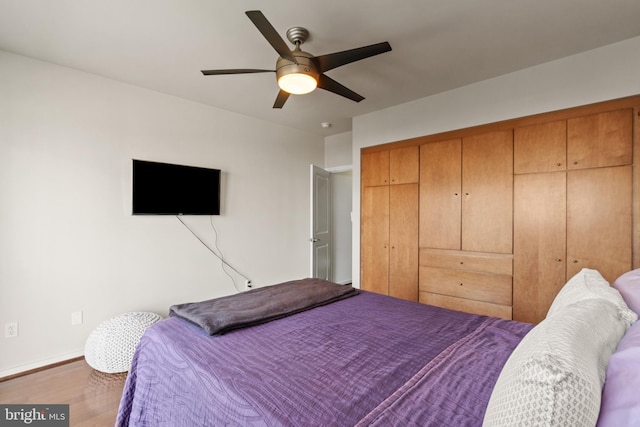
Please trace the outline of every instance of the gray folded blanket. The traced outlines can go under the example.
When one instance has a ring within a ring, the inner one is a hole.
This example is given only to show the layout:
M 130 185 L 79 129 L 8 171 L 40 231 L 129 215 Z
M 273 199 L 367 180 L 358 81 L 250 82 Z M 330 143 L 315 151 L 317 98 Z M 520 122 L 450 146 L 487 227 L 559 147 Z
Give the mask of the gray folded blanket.
M 350 285 L 341 285 L 323 280 L 309 278 L 300 280 L 292 281 L 270 286 L 257 288 L 241 293 L 200 302 L 179 304 L 171 306 L 169 316 L 182 318 L 201 327 L 211 335 L 222 334 L 240 328 L 264 323 L 356 295 L 360 292 Z

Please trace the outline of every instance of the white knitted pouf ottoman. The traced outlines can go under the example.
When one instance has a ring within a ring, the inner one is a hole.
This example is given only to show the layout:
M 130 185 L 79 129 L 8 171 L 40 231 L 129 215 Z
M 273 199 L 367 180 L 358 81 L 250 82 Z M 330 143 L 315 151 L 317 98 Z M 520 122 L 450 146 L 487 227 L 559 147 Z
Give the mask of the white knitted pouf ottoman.
M 90 334 L 85 344 L 85 360 L 93 369 L 106 373 L 117 373 L 129 371 L 135 349 L 144 332 L 148 327 L 163 319 L 159 315 L 149 312 L 129 312 L 100 323 Z

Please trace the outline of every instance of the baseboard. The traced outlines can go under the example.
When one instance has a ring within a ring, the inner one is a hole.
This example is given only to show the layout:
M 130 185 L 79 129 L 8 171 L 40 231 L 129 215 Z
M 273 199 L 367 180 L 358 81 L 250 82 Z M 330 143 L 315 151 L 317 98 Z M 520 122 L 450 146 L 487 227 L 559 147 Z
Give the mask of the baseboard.
M 74 352 L 64 354 L 34 362 L 17 366 L 13 368 L 2 370 L 0 372 L 0 382 L 13 378 L 58 365 L 70 362 L 82 358 L 84 355 L 83 351 L 79 350 Z

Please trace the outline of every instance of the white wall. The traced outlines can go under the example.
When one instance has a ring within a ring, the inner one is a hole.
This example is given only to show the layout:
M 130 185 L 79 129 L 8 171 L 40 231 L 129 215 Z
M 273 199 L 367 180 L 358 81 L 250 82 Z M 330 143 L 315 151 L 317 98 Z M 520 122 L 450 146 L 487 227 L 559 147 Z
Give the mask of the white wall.
M 324 164 L 324 139 L 318 136 L 271 124 L 74 70 L 0 51 L 0 322 L 19 321 L 19 337 L 0 339 L 0 377 L 82 354 L 86 337 L 100 322 L 127 311 L 153 311 L 166 316 L 170 304 L 207 299 L 235 292 L 231 279 L 222 272 L 221 265 L 175 217 L 131 216 L 131 158 L 136 158 L 222 169 L 222 215 L 212 218 L 218 232 L 218 243 L 228 261 L 259 286 L 307 276 L 309 270 L 308 247 L 309 213 L 309 164 Z M 208 217 L 183 217 L 211 245 L 215 238 Z M 71 327 L 72 311 L 84 312 L 84 324 Z M 234 278 L 243 287 L 243 278 Z
M 352 157 L 353 153 L 352 144 L 352 132 L 350 131 L 334 135 L 325 138 L 325 168 L 340 167 L 352 165 Z
M 637 75 L 640 68 L 640 36 L 614 44 L 470 85 L 401 105 L 354 118 L 353 123 L 353 265 L 358 266 L 360 262 L 360 225 L 360 149 L 364 147 L 514 118 L 617 98 L 640 94 L 640 80 Z M 360 286 L 359 269 L 353 268 L 354 285 Z

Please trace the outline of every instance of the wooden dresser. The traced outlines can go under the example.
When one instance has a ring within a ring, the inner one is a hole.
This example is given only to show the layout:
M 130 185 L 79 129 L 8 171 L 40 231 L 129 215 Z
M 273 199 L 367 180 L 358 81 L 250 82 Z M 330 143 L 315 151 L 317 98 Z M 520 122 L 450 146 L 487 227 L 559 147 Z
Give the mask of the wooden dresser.
M 640 96 L 637 96 L 376 146 L 363 148 L 361 154 L 361 285 L 363 289 L 457 310 L 535 323 L 543 319 L 554 297 L 565 282 L 584 267 L 598 269 L 610 283 L 624 272 L 640 266 L 640 184 L 640 172 L 633 168 L 640 156 Z

